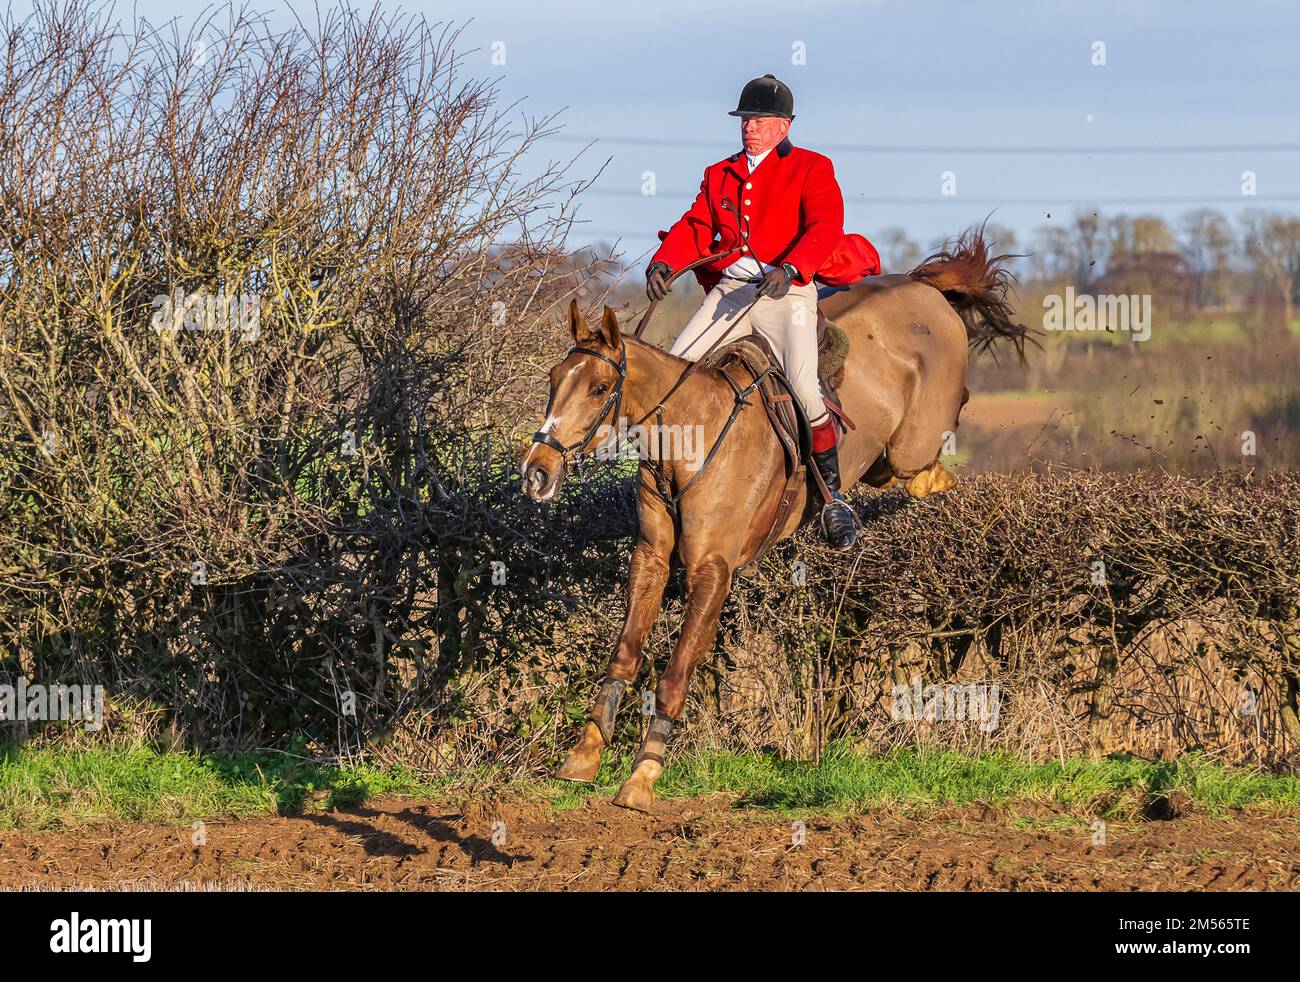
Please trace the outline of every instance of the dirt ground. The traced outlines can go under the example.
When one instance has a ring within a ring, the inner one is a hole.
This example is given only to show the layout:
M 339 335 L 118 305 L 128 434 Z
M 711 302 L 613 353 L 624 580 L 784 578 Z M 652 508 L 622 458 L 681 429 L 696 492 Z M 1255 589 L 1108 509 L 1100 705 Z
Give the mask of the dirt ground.
M 1068 401 L 1059 394 L 1044 395 L 1028 398 L 1016 393 L 983 394 L 975 392 L 962 412 L 961 421 L 963 425 L 979 427 L 989 431 L 1020 427 L 1037 429 L 1041 427 L 1055 415 L 1059 418 L 1063 410 L 1068 409 Z
M 802 845 L 791 819 L 713 799 L 660 800 L 654 815 L 624 811 L 600 799 L 557 813 L 545 804 L 477 804 L 461 809 L 433 801 L 394 799 L 362 808 L 294 817 L 213 820 L 202 829 L 206 843 L 195 847 L 190 826 L 129 825 L 67 833 L 0 832 L 0 889 L 563 890 L 1300 890 L 1300 817 L 1183 817 L 1107 825 L 1104 845 L 1092 842 L 1101 829 L 1041 806 L 952 808 L 917 819 L 884 810 L 843 818 L 805 818 Z

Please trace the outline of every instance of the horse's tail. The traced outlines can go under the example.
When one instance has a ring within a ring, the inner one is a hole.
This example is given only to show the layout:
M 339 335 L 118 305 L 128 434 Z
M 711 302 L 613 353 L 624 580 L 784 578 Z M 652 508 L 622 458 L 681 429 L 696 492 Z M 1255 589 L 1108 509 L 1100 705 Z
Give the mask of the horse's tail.
M 913 279 L 939 290 L 963 321 L 971 345 L 977 350 L 987 350 L 998 340 L 1011 341 L 1022 364 L 1026 339 L 1035 344 L 1031 329 L 1014 321 L 1014 312 L 1007 294 L 1016 280 L 1005 267 L 1006 260 L 1018 257 L 1012 254 L 992 256 L 984 237 L 984 225 L 980 224 L 955 240 L 950 240 L 938 251 L 926 258 L 908 274 Z

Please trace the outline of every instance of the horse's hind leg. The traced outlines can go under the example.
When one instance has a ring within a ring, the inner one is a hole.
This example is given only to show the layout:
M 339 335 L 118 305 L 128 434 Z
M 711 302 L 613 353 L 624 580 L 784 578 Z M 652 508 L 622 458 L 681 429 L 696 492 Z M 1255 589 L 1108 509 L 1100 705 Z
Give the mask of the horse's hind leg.
M 885 455 L 882 454 L 876 458 L 863 475 L 860 481 L 871 487 L 879 489 L 888 488 L 895 482 L 896 478 Z
M 654 800 L 653 785 L 662 772 L 667 741 L 674 724 L 682 715 L 694 668 L 709 654 L 716 636 L 721 610 L 730 588 L 732 569 L 720 555 L 712 554 L 686 568 L 687 598 L 680 637 L 656 690 L 656 715 L 649 728 L 632 772 L 613 800 L 614 804 L 648 812 Z
M 669 564 L 674 538 L 673 522 L 670 517 L 653 509 L 642 509 L 640 538 L 632 554 L 628 584 L 625 622 L 590 719 L 585 725 L 579 742 L 569 753 L 556 774 L 559 779 L 587 782 L 593 781 L 598 773 L 602 750 L 612 742 L 616 717 L 626 686 L 634 682 L 641 666 L 643 648 L 660 608 L 669 573 Z
M 944 443 L 957 428 L 960 411 L 968 399 L 968 390 L 963 386 L 959 393 L 952 393 L 937 405 L 927 405 L 918 391 L 909 402 L 909 408 L 899 426 L 887 444 L 887 462 L 894 476 L 904 482 L 905 491 L 912 497 L 919 498 L 949 490 L 956 485 L 958 479 L 941 464 L 940 455 Z

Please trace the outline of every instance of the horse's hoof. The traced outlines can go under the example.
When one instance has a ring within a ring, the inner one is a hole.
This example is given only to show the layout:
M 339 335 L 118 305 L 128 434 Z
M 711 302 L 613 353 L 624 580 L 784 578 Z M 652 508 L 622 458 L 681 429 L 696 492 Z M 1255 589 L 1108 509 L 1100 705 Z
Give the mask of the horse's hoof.
M 956 477 L 940 465 L 933 477 L 932 484 L 931 493 L 941 493 L 952 489 L 958 483 Z
M 599 751 L 594 754 L 582 754 L 579 747 L 568 754 L 560 767 L 555 774 L 556 778 L 562 780 L 589 783 L 594 782 L 598 772 L 600 763 Z
M 599 770 L 601 754 L 604 745 L 604 741 L 597 726 L 589 721 L 584 728 L 583 734 L 578 744 L 568 754 L 555 775 L 556 779 L 588 783 L 594 782 Z
M 662 766 L 654 760 L 643 759 L 638 763 L 629 777 L 622 785 L 613 800 L 614 805 L 644 812 L 650 812 L 655 799 L 653 789 L 654 782 L 662 772 Z
M 930 476 L 929 471 L 923 471 L 908 480 L 904 487 L 906 493 L 911 497 L 918 499 L 923 498 L 930 493 Z
M 614 805 L 647 813 L 651 812 L 654 800 L 654 794 L 652 788 L 640 782 L 634 782 L 629 779 L 621 787 L 613 799 Z
M 925 470 L 920 472 L 909 479 L 905 485 L 905 490 L 913 498 L 923 498 L 932 494 L 941 493 L 949 490 L 957 485 L 957 478 L 943 467 L 941 463 L 937 462 Z

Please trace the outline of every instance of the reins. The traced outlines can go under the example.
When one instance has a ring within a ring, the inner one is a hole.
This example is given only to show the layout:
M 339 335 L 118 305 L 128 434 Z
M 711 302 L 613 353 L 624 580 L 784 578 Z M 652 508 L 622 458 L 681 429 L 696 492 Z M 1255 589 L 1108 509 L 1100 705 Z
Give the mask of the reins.
M 668 400 L 730 335 L 732 329 L 744 319 L 762 298 L 757 296 L 726 331 L 721 334 L 699 358 L 689 363 L 686 369 L 653 408 L 643 415 L 636 425 L 640 425 L 652 414 L 661 411 Z M 699 266 L 739 251 L 733 248 L 695 260 L 673 273 L 665 283 L 668 288 L 683 274 Z M 748 223 L 741 218 L 729 199 L 724 197 L 720 207 L 736 216 L 738 230 L 747 252 L 758 262 L 749 244 Z M 634 339 L 640 340 L 646 326 L 659 301 L 652 299 L 633 334 Z
M 672 493 L 662 467 L 663 447 L 663 411 L 668 400 L 728 338 L 732 329 L 746 317 L 762 297 L 756 296 L 729 328 L 720 335 L 698 359 L 692 361 L 668 390 L 633 426 L 640 426 L 652 415 L 656 415 L 656 430 L 659 443 L 659 456 L 651 467 L 656 477 L 656 487 L 652 488 L 640 479 L 641 484 L 660 496 L 674 514 L 678 502 L 708 468 L 741 411 L 752 404 L 749 399 L 772 370 L 770 365 L 742 390 L 725 370 L 721 373 L 732 389 L 734 398 L 731 412 L 700 467 L 676 494 Z M 534 440 L 559 451 L 566 466 L 570 455 L 576 448 L 579 457 L 583 456 L 585 446 L 597 433 L 612 409 L 616 420 L 622 399 L 622 388 L 627 376 L 627 360 L 626 343 L 621 343 L 619 363 L 592 349 L 576 345 L 567 354 L 583 354 L 598 358 L 614 367 L 620 375 L 593 425 L 580 440 L 566 447 L 548 433 L 540 431 L 534 434 Z M 665 284 L 668 288 L 682 275 L 703 265 L 742 250 L 733 248 L 699 258 L 672 273 Z M 721 207 L 736 216 L 738 230 L 747 253 L 759 263 L 749 245 L 748 224 L 735 209 L 729 198 L 723 197 Z M 659 301 L 652 298 L 631 336 L 639 342 Z

